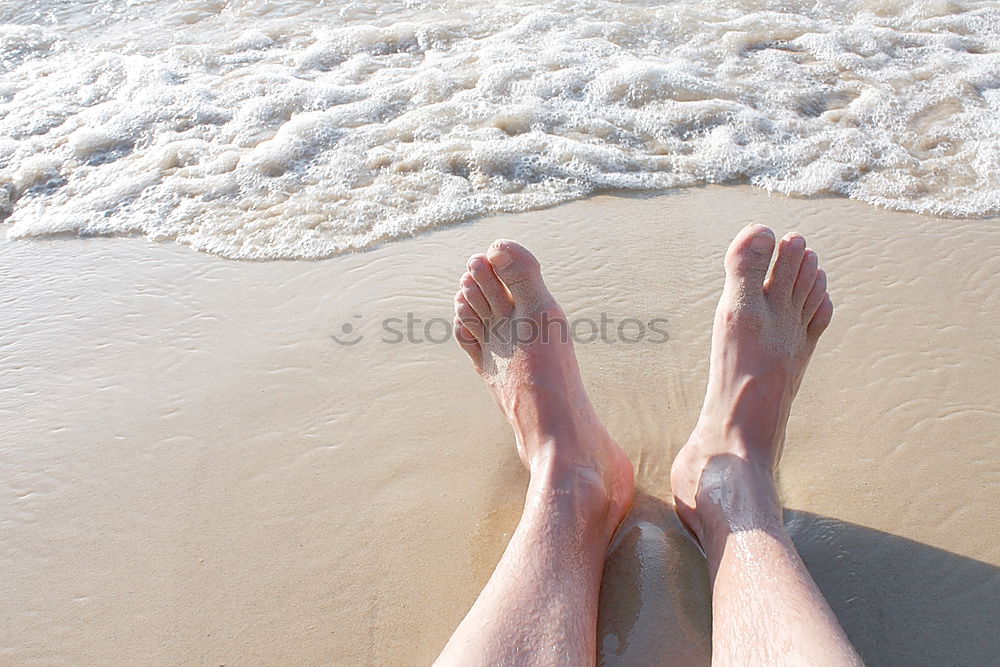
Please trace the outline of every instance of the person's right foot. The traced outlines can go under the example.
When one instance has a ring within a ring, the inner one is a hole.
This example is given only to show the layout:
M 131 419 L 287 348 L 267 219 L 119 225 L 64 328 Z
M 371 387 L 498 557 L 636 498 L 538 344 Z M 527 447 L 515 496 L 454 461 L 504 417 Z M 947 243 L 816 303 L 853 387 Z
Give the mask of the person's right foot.
M 767 272 L 776 242 L 773 232 L 767 227 L 752 224 L 740 232 L 732 242 L 725 257 L 726 285 L 715 315 L 708 387 L 699 420 L 689 440 L 676 457 L 671 470 L 671 483 L 677 514 L 703 545 L 717 532 L 748 527 L 760 521 L 779 519 L 781 513 L 772 474 L 780 456 L 789 409 L 818 339 L 830 322 L 834 308 L 826 289 L 826 274 L 818 268 L 817 254 L 806 247 L 805 238 L 793 233 L 781 240 L 773 268 Z

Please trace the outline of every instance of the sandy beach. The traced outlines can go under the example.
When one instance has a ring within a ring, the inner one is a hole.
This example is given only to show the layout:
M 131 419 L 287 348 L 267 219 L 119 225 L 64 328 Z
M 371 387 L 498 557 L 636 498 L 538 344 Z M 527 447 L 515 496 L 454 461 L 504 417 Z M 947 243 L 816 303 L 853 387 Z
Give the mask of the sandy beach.
M 953 220 L 890 212 L 839 198 L 790 199 L 743 187 L 708 187 L 640 197 L 606 195 L 530 213 L 492 217 L 318 262 L 236 262 L 141 238 L 0 241 L 0 410 L 6 427 L 0 454 L 1 587 L 0 661 L 78 664 L 421 664 L 432 660 L 485 583 L 517 520 L 526 482 L 509 429 L 445 327 L 465 258 L 498 237 L 515 238 L 537 252 L 550 287 L 572 320 L 611 320 L 609 340 L 576 345 L 581 366 L 597 410 L 636 466 L 640 495 L 613 548 L 604 579 L 599 628 L 600 663 L 708 665 L 709 593 L 703 560 L 680 531 L 669 503 L 669 464 L 694 423 L 705 385 L 711 314 L 722 286 L 722 255 L 729 237 L 750 221 L 802 232 L 823 259 L 837 310 L 794 405 L 779 482 L 792 538 L 868 665 L 987 664 L 1000 654 L 1000 541 L 1000 415 L 995 378 L 1000 377 L 1000 229 L 995 220 Z M 655 338 L 633 322 L 618 337 L 618 323 L 664 319 L 667 335 Z

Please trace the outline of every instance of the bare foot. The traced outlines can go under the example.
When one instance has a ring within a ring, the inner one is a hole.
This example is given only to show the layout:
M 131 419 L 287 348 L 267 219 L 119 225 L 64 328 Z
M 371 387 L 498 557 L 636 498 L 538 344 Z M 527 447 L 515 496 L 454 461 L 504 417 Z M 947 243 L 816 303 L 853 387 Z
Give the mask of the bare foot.
M 826 289 L 826 274 L 818 268 L 817 254 L 806 247 L 805 238 L 791 233 L 780 242 L 774 267 L 767 273 L 776 240 L 768 227 L 752 224 L 740 232 L 732 242 L 725 257 L 726 282 L 714 321 L 709 380 L 704 404 L 695 430 L 674 461 L 670 475 L 677 514 L 704 546 L 718 533 L 767 522 L 780 521 L 781 510 L 774 486 L 773 473 L 780 456 L 790 407 L 818 339 L 830 322 L 834 308 Z
M 565 315 L 542 281 L 539 263 L 529 251 L 513 241 L 495 241 L 484 255 L 472 255 L 455 298 L 455 337 L 461 347 L 467 352 L 515 432 L 518 453 L 531 475 L 530 493 L 560 498 L 572 505 L 571 511 L 591 522 L 608 541 L 631 506 L 634 493 L 633 468 L 626 454 L 609 435 L 592 406 L 582 382 Z

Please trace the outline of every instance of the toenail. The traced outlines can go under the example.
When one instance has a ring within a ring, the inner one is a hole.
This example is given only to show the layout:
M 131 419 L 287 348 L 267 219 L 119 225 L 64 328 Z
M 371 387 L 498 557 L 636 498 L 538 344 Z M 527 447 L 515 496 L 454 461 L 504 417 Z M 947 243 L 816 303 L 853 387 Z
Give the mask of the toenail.
M 763 251 L 767 251 L 771 245 L 771 239 L 767 234 L 761 233 L 753 236 L 751 240 L 751 246 L 754 250 Z
M 469 265 L 471 269 L 476 270 L 481 270 L 485 269 L 485 265 L 482 259 L 478 258 L 474 258 L 476 259 L 471 260 Z
M 791 245 L 797 248 L 804 248 L 806 244 L 804 237 L 796 235 L 796 236 L 791 237 L 789 241 Z
M 514 260 L 507 250 L 502 248 L 497 248 L 491 259 L 491 262 L 495 268 L 502 269 L 509 265 Z

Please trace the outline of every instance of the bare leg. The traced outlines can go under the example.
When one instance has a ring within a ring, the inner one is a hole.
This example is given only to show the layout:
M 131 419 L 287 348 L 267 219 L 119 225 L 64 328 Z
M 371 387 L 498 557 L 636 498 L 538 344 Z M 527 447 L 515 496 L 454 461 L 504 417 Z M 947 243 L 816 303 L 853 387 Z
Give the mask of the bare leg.
M 438 664 L 556 664 L 583 665 L 595 663 L 598 592 L 608 546 L 615 530 L 629 509 L 634 495 L 633 469 L 623 450 L 611 439 L 591 405 L 582 382 L 564 314 L 542 282 L 538 261 L 524 248 L 511 241 L 497 241 L 486 254 L 472 256 L 455 300 L 455 334 L 460 345 L 470 356 L 514 430 L 518 453 L 531 474 L 522 518 L 490 580 L 438 658 Z
M 671 482 L 678 515 L 697 537 L 706 553 L 713 590 L 713 665 L 858 665 L 862 663 L 805 567 L 785 529 L 773 477 L 782 448 L 789 409 L 818 339 L 831 320 L 833 309 L 816 255 L 797 233 L 782 239 L 773 269 L 767 274 L 775 243 L 773 231 L 760 225 L 747 227 L 735 238 L 726 255 L 726 283 L 714 323 L 709 383 L 698 425 L 673 464 Z

